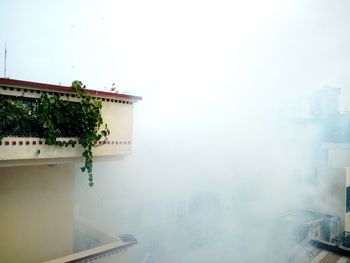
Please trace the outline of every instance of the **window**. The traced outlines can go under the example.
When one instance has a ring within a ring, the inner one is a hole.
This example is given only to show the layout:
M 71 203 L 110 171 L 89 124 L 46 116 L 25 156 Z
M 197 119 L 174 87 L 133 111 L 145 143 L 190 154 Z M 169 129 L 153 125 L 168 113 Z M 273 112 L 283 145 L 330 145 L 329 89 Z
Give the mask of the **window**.
M 349 185 L 346 189 L 346 212 L 350 212 L 350 187 Z

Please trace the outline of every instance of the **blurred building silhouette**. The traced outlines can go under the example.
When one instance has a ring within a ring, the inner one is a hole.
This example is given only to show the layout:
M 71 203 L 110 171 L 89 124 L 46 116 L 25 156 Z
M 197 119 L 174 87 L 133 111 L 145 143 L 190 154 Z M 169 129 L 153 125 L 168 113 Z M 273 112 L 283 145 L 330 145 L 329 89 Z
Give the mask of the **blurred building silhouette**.
M 301 99 L 301 109 L 298 116 L 294 115 L 293 121 L 300 130 L 310 134 L 310 140 L 305 143 L 304 149 L 310 149 L 310 154 L 302 169 L 304 174 L 303 178 L 308 178 L 308 182 L 318 191 L 317 202 L 310 200 L 309 204 L 305 205 L 307 209 L 313 210 L 319 212 L 312 212 L 313 217 L 309 217 L 311 212 L 303 210 L 302 217 L 305 217 L 305 212 L 310 221 L 306 222 L 293 223 L 294 230 L 293 234 L 297 236 L 298 241 L 308 243 L 299 251 L 299 255 L 290 262 L 348 262 L 350 255 L 349 251 L 350 211 L 350 114 L 347 112 L 339 112 L 339 101 L 340 89 L 335 89 L 327 87 L 321 89 L 314 91 L 310 97 Z M 309 249 L 311 257 L 305 257 L 305 252 L 305 248 Z M 283 218 L 289 220 L 296 221 L 295 216 Z M 317 203 L 316 207 L 313 203 Z M 303 260 L 301 255 L 304 255 Z
M 138 246 L 138 251 L 134 251 L 137 262 L 147 257 L 147 263 L 166 262 L 181 262 L 189 257 L 188 252 L 194 253 L 210 245 L 213 241 L 221 232 L 219 221 L 220 219 L 221 208 L 220 195 L 216 193 L 201 190 L 190 192 L 179 190 L 182 194 L 182 198 L 178 200 L 178 195 L 174 196 L 170 195 L 153 201 L 141 202 L 137 205 L 131 207 L 126 220 L 136 231 L 136 235 L 142 237 Z M 116 207 L 115 211 L 119 211 Z

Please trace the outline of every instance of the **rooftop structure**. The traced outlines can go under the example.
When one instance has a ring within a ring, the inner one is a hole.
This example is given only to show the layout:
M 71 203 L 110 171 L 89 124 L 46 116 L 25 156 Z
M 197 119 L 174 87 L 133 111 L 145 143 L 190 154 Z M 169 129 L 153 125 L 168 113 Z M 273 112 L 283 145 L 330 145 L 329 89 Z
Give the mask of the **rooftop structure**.
M 132 138 L 132 124 L 133 104 L 142 98 L 141 97 L 86 89 L 85 92 L 90 94 L 97 99 L 101 99 L 102 103 L 102 117 L 104 122 L 107 123 L 111 132 L 107 139 L 98 143 L 104 146 L 94 148 L 94 156 L 122 156 L 131 152 Z M 43 139 L 38 137 L 35 130 L 30 130 L 23 134 L 8 134 L 7 138 L 5 130 L 5 137 L 0 142 L 0 166 L 7 166 L 31 164 L 46 164 L 68 162 L 76 162 L 81 155 L 82 150 L 79 146 L 74 148 L 68 147 L 64 149 L 57 150 L 51 146 L 46 145 Z M 54 85 L 17 80 L 0 78 L 0 96 L 2 100 L 10 99 L 15 101 L 20 100 L 26 102 L 37 99 L 44 94 L 50 96 L 57 95 L 62 99 L 71 102 L 77 101 L 76 93 L 72 87 Z M 62 135 L 61 141 L 75 140 L 70 133 Z
M 76 166 L 81 166 L 83 149 L 75 136 L 68 131 L 63 131 L 57 141 L 65 142 L 70 140 L 75 141 L 76 147 L 62 147 L 47 144 L 44 138 L 40 138 L 35 128 L 35 123 L 22 132 L 10 131 L 3 131 L 5 135 L 0 141 L 0 222 L 2 238 L 0 242 L 0 262 L 51 262 L 127 262 L 127 248 L 137 243 L 136 239 L 131 235 L 117 235 L 115 230 L 101 230 L 92 224 L 88 224 L 79 218 L 79 213 L 74 213 L 74 177 L 77 171 Z M 95 98 L 101 100 L 103 121 L 108 124 L 110 132 L 105 139 L 95 142 L 93 149 L 94 161 L 105 160 L 120 160 L 126 155 L 131 153 L 132 147 L 133 105 L 142 98 L 136 96 L 85 89 L 83 91 Z M 44 94 L 49 97 L 57 95 L 61 100 L 71 102 L 80 101 L 72 87 L 55 85 L 10 79 L 0 78 L 0 99 L 13 102 L 20 101 L 23 105 L 33 103 Z

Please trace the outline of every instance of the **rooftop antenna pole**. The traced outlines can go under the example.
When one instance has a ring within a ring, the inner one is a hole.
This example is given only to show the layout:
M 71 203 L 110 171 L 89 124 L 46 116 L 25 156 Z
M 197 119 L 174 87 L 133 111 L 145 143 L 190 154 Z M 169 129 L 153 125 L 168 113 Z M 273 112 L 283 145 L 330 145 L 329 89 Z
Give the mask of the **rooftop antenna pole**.
M 5 45 L 4 60 L 4 78 L 6 78 L 6 68 L 7 56 L 7 52 L 6 43 L 5 41 Z

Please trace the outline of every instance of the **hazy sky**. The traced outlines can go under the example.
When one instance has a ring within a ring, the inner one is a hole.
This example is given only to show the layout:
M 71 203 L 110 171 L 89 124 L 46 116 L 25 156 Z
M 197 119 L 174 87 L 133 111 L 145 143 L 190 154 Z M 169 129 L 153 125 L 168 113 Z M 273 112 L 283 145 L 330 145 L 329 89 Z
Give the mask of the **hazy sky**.
M 1 52 L 0 67 L 3 72 L 3 53 L 5 40 L 7 42 L 8 56 L 7 69 L 8 77 L 43 82 L 69 84 L 75 79 L 81 80 L 91 88 L 102 89 L 115 82 L 121 91 L 128 91 L 142 95 L 157 92 L 159 99 L 169 100 L 169 96 L 186 104 L 195 99 L 206 103 L 213 98 L 208 93 L 221 93 L 215 97 L 247 93 L 260 95 L 271 89 L 278 93 L 294 90 L 305 90 L 327 85 L 345 89 L 349 86 L 350 36 L 350 2 L 346 0 L 328 1 L 275 0 L 259 1 L 255 0 L 241 1 L 202 1 L 194 0 L 178 1 L 142 0 L 120 1 L 103 0 L 99 1 L 44 1 L 34 0 L 28 1 L 0 0 L 0 48 Z

